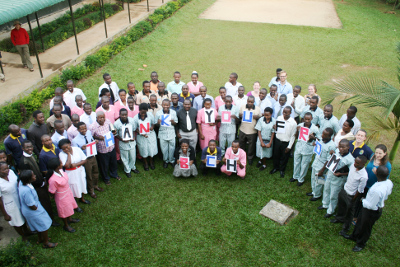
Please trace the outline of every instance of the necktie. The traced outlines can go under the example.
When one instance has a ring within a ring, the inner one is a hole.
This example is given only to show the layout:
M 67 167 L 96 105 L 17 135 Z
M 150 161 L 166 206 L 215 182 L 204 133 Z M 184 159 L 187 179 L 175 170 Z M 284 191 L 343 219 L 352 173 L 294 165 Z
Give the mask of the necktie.
M 93 122 L 91 115 L 89 115 L 89 124 L 91 125 Z
M 86 136 L 84 136 L 84 137 L 87 145 L 89 143 Z
M 280 109 L 278 113 L 278 116 L 281 116 L 282 114 L 282 112 L 283 106 L 280 106 Z
M 110 92 L 110 95 L 113 102 L 115 102 L 115 99 L 114 94 L 111 88 L 110 84 L 108 84 Z
M 191 131 L 192 128 L 191 121 L 189 114 L 189 111 L 187 111 L 186 122 L 187 120 L 187 130 L 190 131 Z

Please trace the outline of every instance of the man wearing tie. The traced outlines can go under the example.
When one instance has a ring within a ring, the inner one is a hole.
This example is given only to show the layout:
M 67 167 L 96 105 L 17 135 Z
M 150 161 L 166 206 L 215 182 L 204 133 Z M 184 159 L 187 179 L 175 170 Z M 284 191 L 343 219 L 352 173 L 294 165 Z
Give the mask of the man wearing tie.
M 281 94 L 279 98 L 279 101 L 274 104 L 273 109 L 274 111 L 273 116 L 276 120 L 277 118 L 278 117 L 283 115 L 283 111 L 285 107 L 289 107 L 291 110 L 291 115 L 293 114 L 293 110 L 289 103 L 287 101 L 287 97 L 285 94 Z
M 84 115 L 83 113 L 80 117 L 80 121 L 85 123 L 87 127 L 88 127 L 96 121 L 96 115 L 92 110 L 91 104 L 89 103 L 85 103 L 84 106 Z
M 104 82 L 99 88 L 99 97 L 101 92 L 101 91 L 103 88 L 107 88 L 109 89 L 112 101 L 114 104 L 118 99 L 119 101 L 119 96 L 118 91 L 119 93 L 119 88 L 117 84 L 116 83 L 112 81 L 111 75 L 107 73 L 106 72 L 103 76 Z M 100 101 L 100 96 L 99 99 Z
M 214 98 L 211 96 L 207 94 L 207 87 L 205 86 L 201 86 L 199 90 L 200 91 L 200 95 L 194 98 L 193 103 L 193 108 L 194 108 L 198 111 L 203 108 L 203 103 L 206 98 L 208 98 L 212 100 L 212 108 L 215 108 Z
M 97 198 L 97 196 L 93 190 L 102 191 L 104 190 L 98 186 L 98 182 L 99 172 L 98 168 L 97 161 L 94 155 L 88 156 L 86 150 L 88 144 L 93 142 L 94 140 L 90 130 L 87 130 L 87 125 L 83 122 L 78 122 L 77 127 L 79 134 L 72 141 L 72 146 L 81 148 L 87 157 L 87 161 L 84 165 L 86 174 L 87 185 L 89 194 L 93 198 Z
M 196 123 L 197 115 L 197 111 L 196 109 L 191 107 L 191 103 L 190 100 L 185 100 L 183 104 L 184 109 L 180 109 L 177 113 L 178 121 L 178 126 L 176 130 L 176 134 L 179 139 L 179 140 L 186 139 L 190 140 L 190 146 L 194 148 L 196 148 L 197 143 L 198 139 L 197 125 Z

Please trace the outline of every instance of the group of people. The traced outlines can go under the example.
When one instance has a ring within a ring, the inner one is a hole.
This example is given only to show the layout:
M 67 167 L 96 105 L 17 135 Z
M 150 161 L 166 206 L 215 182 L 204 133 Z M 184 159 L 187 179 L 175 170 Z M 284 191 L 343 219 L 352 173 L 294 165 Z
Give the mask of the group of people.
M 326 211 L 325 218 L 331 217 L 337 208 L 337 214 L 332 223 L 344 223 L 340 235 L 358 242 L 353 251 L 362 251 L 369 237 L 373 224 L 380 216 L 384 203 L 392 189 L 392 182 L 388 179 L 391 169 L 387 156 L 387 148 L 383 144 L 376 146 L 375 153 L 366 145 L 367 135 L 356 116 L 357 108 L 351 105 L 339 120 L 333 114 L 333 106 L 328 104 L 321 108 L 321 99 L 314 84 L 308 86 L 308 94 L 302 97 L 302 87 L 290 85 L 285 70 L 277 69 L 276 74 L 271 80 L 266 90 L 259 82 L 254 82 L 253 87 L 247 94 L 236 73 L 230 74 L 228 82 L 219 89 L 219 95 L 215 98 L 207 93 L 207 88 L 199 79 L 198 72 L 193 72 L 189 83 L 181 82 L 181 73 L 175 72 L 172 81 L 167 84 L 159 80 L 157 72 L 152 72 L 149 81 L 142 82 L 142 88 L 139 92 L 133 82 L 127 83 L 127 90 L 119 88 L 108 73 L 103 74 L 104 83 L 99 87 L 99 100 L 94 111 L 82 90 L 75 87 L 73 81 L 67 81 L 65 93 L 61 87 L 55 88 L 55 96 L 50 103 L 50 115 L 46 121 L 43 113 L 38 110 L 33 113 L 34 123 L 26 130 L 14 125 L 9 126 L 10 134 L 4 142 L 6 148 L 0 168 L 0 193 L 3 199 L 0 207 L 5 217 L 24 238 L 26 231 L 25 219 L 30 229 L 39 233 L 39 240 L 45 243 L 44 247 L 52 247 L 57 244 L 48 242 L 47 233 L 48 227 L 57 225 L 51 207 L 50 194 L 54 194 L 59 217 L 63 219 L 64 229 L 69 232 L 76 231 L 69 225 L 80 220 L 70 218 L 75 212 L 82 212 L 75 199 L 84 204 L 90 204 L 85 195 L 97 198 L 95 191 L 103 191 L 98 184 L 100 175 L 105 185 L 111 185 L 111 177 L 120 180 L 117 170 L 118 164 L 122 165 L 127 178 L 140 174 L 136 167 L 136 158 L 141 159 L 145 172 L 155 168 L 154 158 L 158 153 L 163 161 L 163 169 L 172 164 L 174 177 L 198 176 L 198 170 L 205 176 L 211 170 L 217 174 L 236 175 L 245 180 L 247 166 L 256 161 L 256 168 L 262 173 L 267 167 L 267 160 L 272 159 L 271 175 L 278 173 L 283 179 L 290 156 L 294 158 L 293 175 L 289 180 L 302 187 L 310 167 L 312 167 L 310 201 L 316 201 L 322 198 L 322 205 L 317 208 Z M 352 223 L 356 226 L 352 234 L 348 235 Z M 20 174 L 19 190 L 17 190 L 17 178 Z M 197 153 L 201 159 L 200 164 L 196 163 Z

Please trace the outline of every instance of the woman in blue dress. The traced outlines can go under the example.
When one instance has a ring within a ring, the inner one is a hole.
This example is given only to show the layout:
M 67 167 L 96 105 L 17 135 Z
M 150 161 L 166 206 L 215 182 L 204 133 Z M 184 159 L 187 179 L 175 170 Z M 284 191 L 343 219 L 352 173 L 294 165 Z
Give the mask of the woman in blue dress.
M 275 134 L 275 129 L 273 128 L 275 124 L 275 120 L 272 116 L 273 111 L 271 107 L 266 107 L 264 111 L 263 116 L 258 121 L 255 128 L 258 132 L 257 142 L 256 147 L 256 156 L 260 159 L 256 166 L 261 171 L 266 170 L 266 162 L 267 158 L 271 158 L 273 150 L 273 141 Z
M 145 171 L 149 171 L 148 158 L 149 160 L 150 167 L 153 171 L 155 168 L 153 158 L 158 152 L 157 143 L 157 139 L 156 134 L 154 130 L 155 119 L 151 112 L 148 112 L 148 104 L 143 103 L 139 105 L 139 113 L 133 118 L 134 129 L 137 133 L 137 139 L 136 137 L 137 144 L 140 154 L 143 158 Z
M 29 226 L 32 231 L 37 231 L 38 233 L 39 243 L 43 243 L 43 248 L 52 248 L 56 247 L 59 243 L 53 243 L 49 242 L 48 234 L 48 230 L 53 222 L 39 201 L 38 196 L 34 188 L 31 183 L 35 181 L 36 177 L 34 173 L 30 170 L 25 170 L 20 174 L 19 191 L 19 200 L 20 198 L 21 211 L 27 221 Z

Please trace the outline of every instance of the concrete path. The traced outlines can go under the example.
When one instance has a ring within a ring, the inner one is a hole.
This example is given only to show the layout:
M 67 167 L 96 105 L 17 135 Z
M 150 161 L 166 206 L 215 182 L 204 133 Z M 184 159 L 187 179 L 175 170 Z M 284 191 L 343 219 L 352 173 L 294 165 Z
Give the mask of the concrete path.
M 334 28 L 341 28 L 342 24 L 337 14 L 332 0 L 245 0 L 217 0 L 213 5 L 200 15 L 200 18 L 209 19 L 234 21 L 253 22 L 279 24 L 298 25 Z
M 77 54 L 74 36 L 40 54 L 39 58 L 41 65 L 44 78 L 41 79 L 35 55 L 31 57 L 32 62 L 34 65 L 34 73 L 28 70 L 23 68 L 19 54 L 3 52 L 3 57 L 2 61 L 7 65 L 4 68 L 6 79 L 4 83 L 0 82 L 0 105 L 26 94 L 50 81 L 53 76 L 58 74 L 60 69 L 80 62 L 89 54 L 97 50 L 109 42 L 114 38 L 125 33 L 134 25 L 145 18 L 157 8 L 162 5 L 162 0 L 149 0 L 150 12 L 147 12 L 147 2 L 143 1 L 135 4 L 130 4 L 131 24 L 129 24 L 127 6 L 125 3 L 125 9 L 106 20 L 108 36 L 106 40 L 103 22 L 97 24 L 91 28 L 80 33 L 77 36 L 80 53 L 79 57 Z M 163 0 L 166 3 L 171 0 Z

